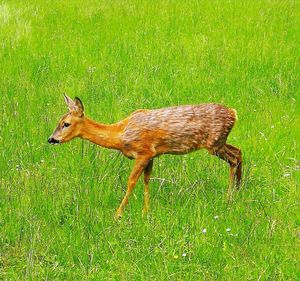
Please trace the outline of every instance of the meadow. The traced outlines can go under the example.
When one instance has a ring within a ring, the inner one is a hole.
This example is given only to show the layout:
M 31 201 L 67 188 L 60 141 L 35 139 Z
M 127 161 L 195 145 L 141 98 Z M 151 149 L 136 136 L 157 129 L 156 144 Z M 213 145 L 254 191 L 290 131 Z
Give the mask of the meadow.
M 299 1 L 208 0 L 194 1 L 150 1 L 136 0 L 100 1 L 96 0 L 76 1 L 23 1 L 0 1 L 0 269 L 0 280 L 299 280 L 299 220 L 300 144 L 299 47 Z M 139 108 L 157 108 L 175 105 L 215 102 L 236 108 L 239 118 L 227 141 L 242 149 L 244 161 L 243 186 L 230 203 L 226 198 L 229 170 L 226 163 L 202 150 L 183 156 L 166 155 L 155 159 L 150 188 L 151 197 L 150 216 L 142 218 L 143 182 L 139 182 L 121 221 L 114 221 L 114 213 L 126 190 L 126 182 L 133 163 L 116 151 L 108 150 L 78 139 L 64 145 L 52 146 L 46 144 L 59 119 L 67 110 L 62 93 L 82 98 L 87 116 L 102 123 L 115 123 Z

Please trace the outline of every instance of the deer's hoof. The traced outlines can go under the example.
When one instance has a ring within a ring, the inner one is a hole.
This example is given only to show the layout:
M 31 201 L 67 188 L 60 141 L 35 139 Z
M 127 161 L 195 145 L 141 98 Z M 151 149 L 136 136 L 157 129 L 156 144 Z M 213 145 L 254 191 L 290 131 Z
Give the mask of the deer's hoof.
M 122 212 L 118 210 L 117 210 L 114 217 L 116 221 L 117 219 L 117 221 L 120 220 L 122 217 Z
M 149 209 L 145 209 L 145 207 L 142 211 L 142 217 L 143 217 L 147 218 L 149 214 Z

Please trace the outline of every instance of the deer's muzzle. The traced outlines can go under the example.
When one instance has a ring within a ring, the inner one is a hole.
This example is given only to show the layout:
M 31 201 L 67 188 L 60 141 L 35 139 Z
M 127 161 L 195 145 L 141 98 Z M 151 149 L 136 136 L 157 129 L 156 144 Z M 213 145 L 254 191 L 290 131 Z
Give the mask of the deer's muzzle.
M 60 141 L 55 139 L 52 137 L 51 136 L 48 140 L 48 143 L 51 144 L 56 144 L 60 143 Z

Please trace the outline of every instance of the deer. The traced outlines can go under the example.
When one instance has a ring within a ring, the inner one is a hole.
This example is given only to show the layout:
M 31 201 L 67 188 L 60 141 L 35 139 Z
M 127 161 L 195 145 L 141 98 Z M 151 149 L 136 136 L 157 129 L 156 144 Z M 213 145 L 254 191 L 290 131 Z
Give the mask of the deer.
M 143 215 L 148 214 L 150 201 L 149 188 L 149 182 L 152 171 L 154 158 L 164 154 L 170 154 L 183 155 L 201 149 L 206 149 L 211 155 L 215 155 L 229 164 L 230 171 L 228 193 L 230 199 L 234 185 L 238 191 L 241 184 L 242 172 L 242 154 L 240 149 L 232 145 L 226 143 L 227 138 L 237 119 L 237 114 L 236 110 L 217 103 L 207 103 L 196 105 L 187 105 L 167 107 L 158 109 L 140 109 L 135 111 L 125 119 L 113 124 L 107 124 L 99 123 L 85 116 L 83 102 L 77 97 L 73 100 L 64 93 L 64 98 L 69 111 L 61 117 L 56 128 L 47 141 L 51 144 L 63 144 L 77 137 L 91 142 L 102 147 L 118 150 L 125 156 L 135 161 L 127 183 L 127 190 L 115 214 L 116 219 L 121 218 L 130 196 L 140 176 L 144 173 L 144 190 Z

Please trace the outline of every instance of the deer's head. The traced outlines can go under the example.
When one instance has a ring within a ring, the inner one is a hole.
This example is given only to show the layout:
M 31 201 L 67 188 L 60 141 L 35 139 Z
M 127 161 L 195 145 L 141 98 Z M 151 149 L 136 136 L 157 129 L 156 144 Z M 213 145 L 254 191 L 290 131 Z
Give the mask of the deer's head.
M 65 101 L 69 109 L 68 113 L 62 116 L 56 128 L 47 141 L 51 144 L 56 144 L 63 143 L 67 142 L 80 135 L 82 126 L 84 119 L 84 108 L 81 100 L 77 97 L 73 100 L 66 95 L 64 95 Z

